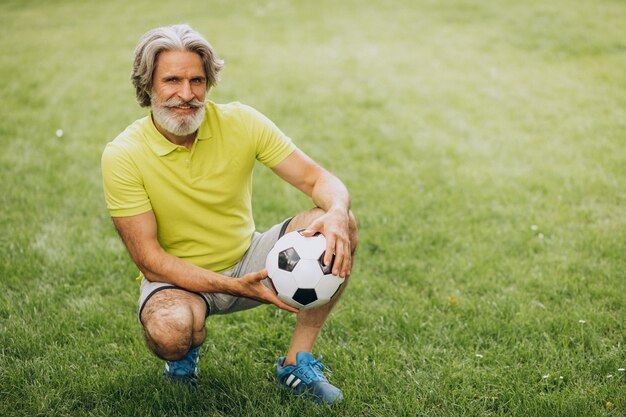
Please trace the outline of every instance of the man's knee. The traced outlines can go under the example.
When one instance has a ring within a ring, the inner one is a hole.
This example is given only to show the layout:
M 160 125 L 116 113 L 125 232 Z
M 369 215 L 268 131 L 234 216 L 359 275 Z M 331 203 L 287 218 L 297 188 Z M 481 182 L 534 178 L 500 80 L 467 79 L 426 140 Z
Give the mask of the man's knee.
M 287 233 L 298 230 L 304 229 L 310 225 L 314 221 L 318 218 L 325 214 L 324 210 L 318 207 L 316 207 L 309 210 L 300 213 L 293 217 L 286 228 L 285 233 Z
M 145 337 L 149 347 L 156 355 L 166 360 L 177 360 L 183 358 L 191 347 L 193 332 L 193 326 L 191 317 L 186 313 L 182 307 L 162 309 L 153 312 L 150 316 L 143 319 Z
M 308 227 L 314 221 L 326 213 L 323 209 L 316 207 L 301 213 L 293 217 L 286 229 L 286 233 Z M 358 245 L 358 226 L 356 218 L 351 209 L 348 213 L 349 221 L 349 235 L 352 252 L 354 252 Z
M 205 335 L 204 324 L 199 325 L 194 318 L 194 312 L 192 306 L 184 302 L 175 302 L 175 297 L 168 296 L 167 291 L 162 291 L 163 294 L 155 294 L 146 304 L 141 317 L 146 341 L 151 351 L 164 360 L 177 360 L 183 358 L 192 346 L 197 346 L 203 342 Z

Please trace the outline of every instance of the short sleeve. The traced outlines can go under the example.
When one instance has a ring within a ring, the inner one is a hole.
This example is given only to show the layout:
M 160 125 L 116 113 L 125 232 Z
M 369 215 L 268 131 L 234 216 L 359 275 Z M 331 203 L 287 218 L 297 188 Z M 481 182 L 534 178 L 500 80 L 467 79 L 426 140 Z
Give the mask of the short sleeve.
M 105 149 L 102 156 L 101 163 L 104 190 L 107 208 L 112 217 L 126 217 L 141 214 L 152 209 L 150 200 L 143 185 L 143 181 L 141 173 L 129 154 L 122 148 L 110 142 Z
M 296 147 L 290 138 L 286 135 L 268 118 L 253 108 L 244 105 L 242 114 L 244 118 L 244 122 L 248 129 L 249 133 L 255 142 L 256 150 L 256 159 L 265 165 L 271 168 L 277 165 L 281 162 L 294 151 Z

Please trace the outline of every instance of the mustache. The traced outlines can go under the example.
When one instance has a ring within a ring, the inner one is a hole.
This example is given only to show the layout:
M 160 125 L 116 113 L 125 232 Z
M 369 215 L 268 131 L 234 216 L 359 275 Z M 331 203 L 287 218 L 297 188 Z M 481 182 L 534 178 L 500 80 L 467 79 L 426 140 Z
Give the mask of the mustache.
M 164 107 L 175 107 L 185 105 L 191 108 L 198 108 L 206 106 L 206 100 L 199 100 L 196 98 L 191 99 L 193 100 L 186 101 L 175 98 L 172 98 L 160 104 Z

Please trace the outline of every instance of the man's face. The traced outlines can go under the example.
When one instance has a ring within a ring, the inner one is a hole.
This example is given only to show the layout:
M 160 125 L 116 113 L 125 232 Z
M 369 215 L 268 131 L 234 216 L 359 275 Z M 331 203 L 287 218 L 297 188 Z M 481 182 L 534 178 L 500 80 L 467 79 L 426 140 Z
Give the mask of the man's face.
M 206 77 L 200 56 L 196 53 L 184 51 L 164 51 L 159 54 L 155 70 L 153 74 L 153 83 L 151 99 L 151 105 L 155 121 L 168 132 L 178 136 L 190 135 L 196 131 L 204 118 L 204 108 L 206 92 Z

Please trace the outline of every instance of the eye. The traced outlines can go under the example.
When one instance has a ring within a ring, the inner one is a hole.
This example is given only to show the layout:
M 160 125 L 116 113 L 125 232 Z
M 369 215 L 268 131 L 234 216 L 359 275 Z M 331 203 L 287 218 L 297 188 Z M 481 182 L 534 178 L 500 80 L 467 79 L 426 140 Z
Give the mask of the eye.
M 194 77 L 196 78 L 192 78 L 191 82 L 194 84 L 199 85 L 204 83 L 204 79 L 201 77 Z

